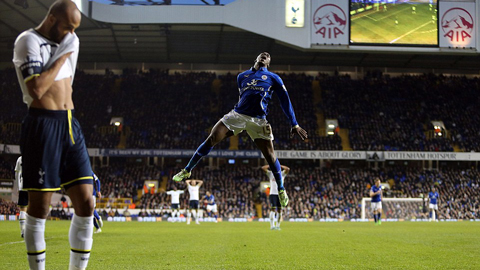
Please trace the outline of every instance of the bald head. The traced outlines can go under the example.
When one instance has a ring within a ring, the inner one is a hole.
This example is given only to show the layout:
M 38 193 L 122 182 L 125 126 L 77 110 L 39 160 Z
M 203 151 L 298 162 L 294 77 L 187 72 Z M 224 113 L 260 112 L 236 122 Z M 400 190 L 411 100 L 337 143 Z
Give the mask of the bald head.
M 46 17 L 42 23 L 36 29 L 49 39 L 58 43 L 60 43 L 63 39 L 68 33 L 72 33 L 80 26 L 81 18 L 81 14 L 77 7 L 75 3 L 70 0 L 58 0 L 51 5 Z
M 79 10 L 74 2 L 70 0 L 58 0 L 52 4 L 47 15 L 47 16 L 51 14 L 52 15 L 60 19 L 60 18 L 80 24 L 81 18 L 81 14 Z

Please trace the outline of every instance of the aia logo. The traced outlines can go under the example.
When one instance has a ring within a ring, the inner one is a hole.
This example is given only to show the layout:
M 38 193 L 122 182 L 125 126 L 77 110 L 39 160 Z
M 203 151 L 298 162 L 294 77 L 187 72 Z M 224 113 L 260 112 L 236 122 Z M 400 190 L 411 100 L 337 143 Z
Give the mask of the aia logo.
M 345 13 L 339 6 L 332 4 L 326 4 L 319 7 L 315 12 L 313 16 L 313 23 L 316 30 L 315 34 L 320 34 L 323 38 L 330 39 L 334 39 L 341 35 L 345 34 L 345 30 L 347 25 L 347 18 Z
M 465 42 L 466 39 L 472 38 L 471 34 L 474 30 L 474 21 L 472 17 L 468 11 L 462 8 L 454 7 L 445 12 L 441 20 L 441 26 L 444 33 L 444 37 L 449 38 L 451 42 Z

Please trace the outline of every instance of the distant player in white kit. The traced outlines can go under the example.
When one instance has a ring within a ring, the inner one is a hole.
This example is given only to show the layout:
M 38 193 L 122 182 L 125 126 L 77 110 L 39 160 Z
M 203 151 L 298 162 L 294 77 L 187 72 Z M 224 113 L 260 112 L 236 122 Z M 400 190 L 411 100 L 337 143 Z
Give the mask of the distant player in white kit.
M 269 169 L 269 165 L 265 165 L 261 168 L 267 175 L 269 179 L 270 183 L 270 191 L 269 195 L 270 209 L 269 218 L 270 220 L 271 230 L 280 230 L 280 225 L 282 217 L 282 207 L 279 200 L 278 193 L 278 187 L 273 174 Z M 290 172 L 290 168 L 281 164 L 281 170 L 282 178 L 285 179 L 286 175 Z
M 381 225 L 382 205 L 382 193 L 381 182 L 379 178 L 376 178 L 375 183 L 372 187 L 370 191 L 371 203 L 371 209 L 372 207 L 374 217 L 375 225 Z
M 185 194 L 183 190 L 177 190 L 177 187 L 175 186 L 172 188 L 174 189 L 167 192 L 166 193 L 168 196 L 169 194 L 171 198 L 172 222 L 176 222 L 178 220 L 179 212 L 180 202 L 179 198 L 181 194 Z
M 14 190 L 19 192 L 18 193 L 18 202 L 17 204 L 20 210 L 19 217 L 19 221 L 21 232 L 21 237 L 24 238 L 25 226 L 26 218 L 26 214 L 28 203 L 28 192 L 23 190 L 22 164 L 22 157 L 20 156 L 17 160 L 15 168 L 15 175 Z
M 210 218 L 211 216 L 212 211 L 214 215 L 214 222 L 217 223 L 218 221 L 218 213 L 217 206 L 214 195 L 209 191 L 207 191 L 205 196 L 204 199 L 206 201 L 207 205 L 207 213 Z
M 189 225 L 191 221 L 191 220 L 192 213 L 195 219 L 196 224 L 200 224 L 198 220 L 199 198 L 199 190 L 204 181 L 199 180 L 187 180 L 186 182 L 190 196 L 189 203 L 189 210 L 187 214 L 187 225 Z
M 438 204 L 439 194 L 434 186 L 433 188 L 432 186 L 431 192 L 429 192 L 429 202 L 430 216 L 429 221 L 437 221 L 438 223 Z

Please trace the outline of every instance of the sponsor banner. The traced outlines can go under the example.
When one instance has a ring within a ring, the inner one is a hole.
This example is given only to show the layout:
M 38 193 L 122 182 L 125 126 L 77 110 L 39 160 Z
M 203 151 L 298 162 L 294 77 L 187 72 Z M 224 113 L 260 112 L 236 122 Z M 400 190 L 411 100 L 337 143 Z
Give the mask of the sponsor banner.
M 344 220 L 345 219 L 329 218 L 322 218 L 317 221 L 324 222 L 343 222 Z
M 229 217 L 228 222 L 246 222 L 251 221 L 253 220 L 249 220 L 246 218 L 230 218 Z
M 20 146 L 18 145 L 14 145 L 0 144 L 0 153 L 3 154 L 20 154 Z
M 0 188 L 8 188 L 13 189 L 14 185 L 14 180 L 8 179 L 0 179 Z
M 311 31 L 311 44 L 326 45 L 349 45 L 349 1 L 327 0 L 312 0 Z
M 476 161 L 480 160 L 480 153 L 469 153 L 471 152 L 466 153 L 462 152 L 463 153 L 453 152 L 395 152 L 382 152 L 385 156 L 385 160 L 427 160 L 450 161 Z
M 466 47 L 464 48 L 476 47 L 476 33 L 478 32 L 478 28 L 476 22 L 475 2 L 448 2 L 440 1 L 438 21 L 439 19 L 439 43 L 440 47 Z
M 279 150 L 274 151 L 279 159 L 321 159 L 344 160 L 361 160 L 374 161 L 397 160 L 414 160 L 455 161 L 480 161 L 480 153 L 470 152 L 415 152 L 393 151 L 326 151 L 304 150 L 294 151 L 296 150 Z M 194 154 L 195 150 L 178 149 L 165 150 L 151 149 L 99 149 L 93 148 L 88 150 L 90 156 L 132 157 L 190 157 Z M 264 158 L 259 150 L 212 150 L 208 157 L 237 158 Z M 18 145 L 6 145 L 0 144 L 0 148 L 16 149 Z M 11 154 L 21 154 L 19 152 Z
M 287 221 L 292 222 L 309 222 L 309 219 L 307 218 L 291 218 Z
M 130 157 L 191 157 L 195 152 L 195 150 L 187 150 L 177 149 L 167 150 L 145 149 L 99 149 L 98 153 L 100 157 L 101 156 L 107 156 Z M 260 151 L 252 150 L 212 150 L 208 156 L 211 157 L 238 158 L 261 158 L 262 156 Z
M 283 150 L 278 150 L 274 152 L 278 158 L 291 159 L 334 159 L 357 160 L 363 160 L 367 159 L 367 152 L 363 151 L 315 151 L 311 150 L 299 151 L 287 150 L 289 151 Z

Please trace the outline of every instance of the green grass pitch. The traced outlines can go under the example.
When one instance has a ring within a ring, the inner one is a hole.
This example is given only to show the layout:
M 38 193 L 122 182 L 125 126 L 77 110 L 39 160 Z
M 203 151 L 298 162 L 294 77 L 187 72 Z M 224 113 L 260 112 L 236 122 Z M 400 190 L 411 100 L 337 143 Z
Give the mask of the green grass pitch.
M 432 19 L 432 15 L 436 17 L 435 9 L 430 10 L 429 4 L 418 4 L 414 5 L 410 4 L 387 4 L 387 11 L 380 10 L 376 12 L 375 8 L 352 16 L 351 21 L 351 39 L 353 43 L 372 43 L 395 44 L 419 44 L 438 45 L 437 28 L 437 21 Z M 415 15 L 412 10 L 413 6 L 416 6 Z
M 297 223 L 283 222 L 281 231 L 270 231 L 268 223 L 253 222 L 249 223 L 231 223 L 227 222 L 194 224 L 158 222 L 153 223 L 128 222 L 124 223 L 105 222 L 102 234 L 94 234 L 94 244 L 88 269 L 109 269 L 113 270 L 126 269 L 480 269 L 480 222 L 441 222 L 437 223 L 409 222 L 384 223 L 380 226 L 374 226 L 373 222 L 365 223 L 344 222 L 338 223 Z M 28 269 L 24 242 L 20 239 L 18 222 L 0 222 L 0 269 Z M 68 233 L 69 221 L 48 221 L 46 230 L 47 254 L 46 269 L 67 269 L 69 254 Z

